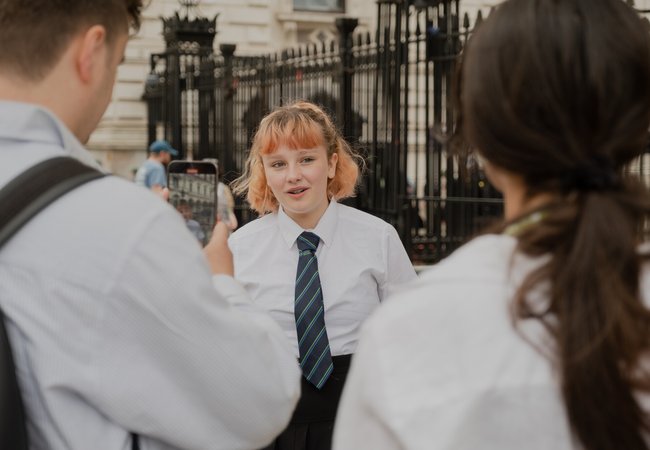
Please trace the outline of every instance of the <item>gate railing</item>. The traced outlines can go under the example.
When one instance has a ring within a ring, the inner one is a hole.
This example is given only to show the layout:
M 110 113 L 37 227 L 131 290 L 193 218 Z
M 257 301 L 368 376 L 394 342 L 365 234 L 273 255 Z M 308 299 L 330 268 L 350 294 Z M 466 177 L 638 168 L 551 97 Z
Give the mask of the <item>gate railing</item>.
M 147 80 L 144 97 L 148 103 L 150 140 L 165 137 L 182 152 L 182 157 L 218 158 L 227 182 L 241 173 L 253 133 L 263 116 L 276 106 L 300 99 L 310 100 L 323 106 L 333 117 L 346 138 L 365 158 L 367 166 L 357 197 L 347 202 L 384 219 L 395 225 L 414 263 L 431 264 L 449 254 L 502 212 L 501 200 L 474 160 L 452 155 L 438 137 L 453 129 L 452 81 L 457 57 L 470 33 L 471 25 L 468 15 L 460 16 L 458 0 L 378 0 L 378 25 L 375 33 L 356 32 L 357 20 L 353 18 L 337 18 L 338 41 L 306 45 L 267 55 L 238 56 L 234 45 L 222 44 L 217 55 L 211 51 L 217 21 L 204 19 L 195 27 L 191 21 L 179 18 L 165 19 L 167 51 L 151 56 L 151 72 Z M 237 214 L 241 225 L 255 217 L 242 199 L 237 199 Z

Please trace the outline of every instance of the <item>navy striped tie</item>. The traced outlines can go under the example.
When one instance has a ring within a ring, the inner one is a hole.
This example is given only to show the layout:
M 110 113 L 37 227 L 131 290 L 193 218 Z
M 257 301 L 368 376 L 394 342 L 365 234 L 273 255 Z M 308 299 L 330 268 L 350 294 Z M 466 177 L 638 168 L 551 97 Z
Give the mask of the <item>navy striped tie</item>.
M 304 232 L 297 238 L 297 244 L 299 251 L 299 258 L 296 278 L 294 311 L 295 317 L 300 356 L 300 364 L 304 377 L 320 390 L 325 383 L 333 370 L 333 364 L 324 319 L 324 306 L 317 261 L 315 254 L 320 238 L 315 234 L 308 232 Z

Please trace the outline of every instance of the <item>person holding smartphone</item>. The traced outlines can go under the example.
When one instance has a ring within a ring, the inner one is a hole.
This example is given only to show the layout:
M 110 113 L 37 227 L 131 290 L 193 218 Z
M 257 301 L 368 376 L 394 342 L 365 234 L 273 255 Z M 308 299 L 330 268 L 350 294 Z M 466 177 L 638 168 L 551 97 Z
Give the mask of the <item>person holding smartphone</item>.
M 337 202 L 354 194 L 359 171 L 355 156 L 324 110 L 306 101 L 277 108 L 263 119 L 255 136 L 244 173 L 234 184 L 234 193 L 246 194 L 250 205 L 262 216 L 237 230 L 230 238 L 229 243 L 234 256 L 235 277 L 246 289 L 255 303 L 269 312 L 281 326 L 291 343 L 302 371 L 302 395 L 289 426 L 268 449 L 282 450 L 317 450 L 330 448 L 334 418 L 352 354 L 356 349 L 360 326 L 385 297 L 391 287 L 415 278 L 416 274 L 395 229 L 383 220 Z
M 0 304 L 15 363 L 15 372 L 24 406 L 29 448 L 58 450 L 171 449 L 248 449 L 266 445 L 286 426 L 299 395 L 299 373 L 282 330 L 265 312 L 239 311 L 252 302 L 234 279 L 226 226 L 219 224 L 203 253 L 178 213 L 168 204 L 129 181 L 109 175 L 86 183 L 47 206 L 3 246 L 0 252 Z M 30 168 L 52 158 L 67 157 L 99 170 L 98 162 L 84 147 L 111 99 L 114 80 L 132 30 L 138 29 L 142 0 L 1 0 L 0 5 L 0 182 L 2 188 Z M 1 449 L 12 447 L 0 438 Z

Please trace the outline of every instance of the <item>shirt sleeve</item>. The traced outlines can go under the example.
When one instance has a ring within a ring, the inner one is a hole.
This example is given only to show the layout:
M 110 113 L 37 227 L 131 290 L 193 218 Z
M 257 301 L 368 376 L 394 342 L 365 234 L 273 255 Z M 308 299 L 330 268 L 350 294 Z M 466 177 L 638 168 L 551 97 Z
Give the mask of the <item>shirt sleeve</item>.
M 354 356 L 338 410 L 335 424 L 333 442 L 333 450 L 356 450 L 360 449 L 391 450 L 404 447 L 399 443 L 386 422 L 381 418 L 392 415 L 387 410 L 382 383 L 383 374 L 379 358 L 380 349 L 365 326 L 363 337 Z
M 299 395 L 299 372 L 287 339 L 274 321 L 260 312 L 254 315 L 235 306 L 249 302 L 245 293 L 231 277 L 212 276 L 200 248 L 179 218 L 170 210 L 149 221 L 127 257 L 115 282 L 106 294 L 106 310 L 95 359 L 88 364 L 88 385 L 79 388 L 106 416 L 126 429 L 140 434 L 143 442 L 152 441 L 179 448 L 224 449 L 260 448 L 267 444 L 286 426 Z
M 387 225 L 384 238 L 385 242 L 385 275 L 383 280 L 379 285 L 379 300 L 383 301 L 394 292 L 403 284 L 409 281 L 416 279 L 417 275 L 413 266 L 395 228 Z
M 165 174 L 165 170 L 160 167 L 158 168 L 153 168 L 148 172 L 149 184 L 149 188 L 156 185 L 160 185 L 162 187 L 166 187 L 167 183 Z

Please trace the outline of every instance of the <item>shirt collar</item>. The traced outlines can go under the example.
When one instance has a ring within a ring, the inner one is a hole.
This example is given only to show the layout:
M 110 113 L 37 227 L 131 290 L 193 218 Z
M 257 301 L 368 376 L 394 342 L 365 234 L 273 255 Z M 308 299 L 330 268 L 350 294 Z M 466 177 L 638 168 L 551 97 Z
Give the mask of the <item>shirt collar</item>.
M 9 139 L 14 141 L 37 142 L 54 145 L 60 148 L 65 155 L 72 157 L 87 165 L 99 170 L 103 170 L 90 152 L 86 150 L 78 140 L 58 118 L 48 110 L 37 105 L 27 103 L 8 101 L 0 101 L 0 139 Z
M 308 230 L 318 235 L 321 241 L 324 245 L 329 247 L 332 243 L 334 237 L 338 216 L 338 203 L 332 198 L 328 207 L 316 226 L 313 230 Z M 290 248 L 295 244 L 298 237 L 302 232 L 307 231 L 294 222 L 284 211 L 281 205 L 278 210 L 278 224 L 280 232 L 288 248 Z

